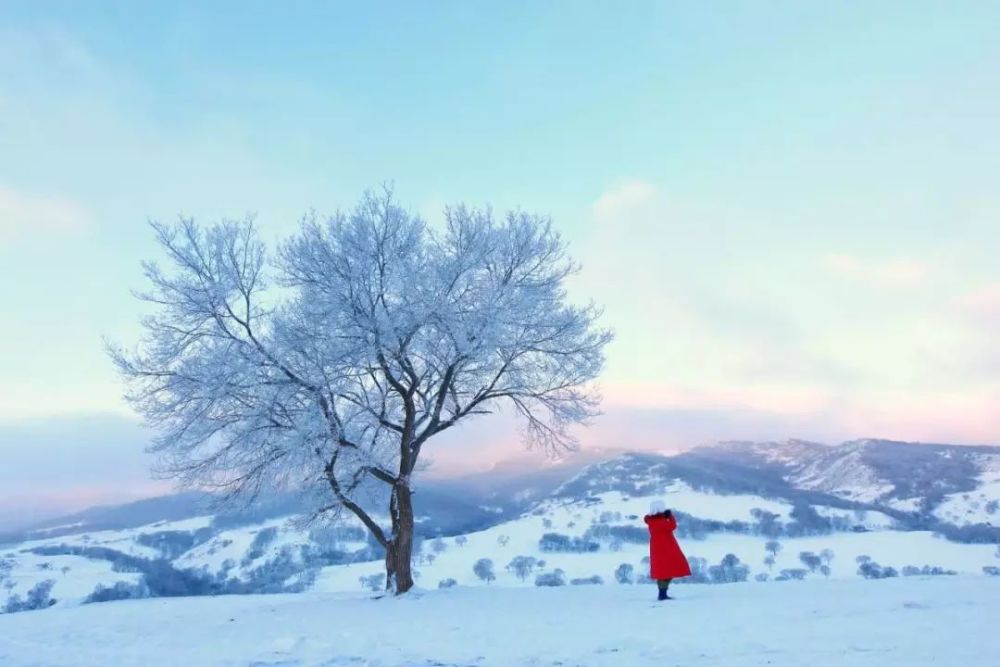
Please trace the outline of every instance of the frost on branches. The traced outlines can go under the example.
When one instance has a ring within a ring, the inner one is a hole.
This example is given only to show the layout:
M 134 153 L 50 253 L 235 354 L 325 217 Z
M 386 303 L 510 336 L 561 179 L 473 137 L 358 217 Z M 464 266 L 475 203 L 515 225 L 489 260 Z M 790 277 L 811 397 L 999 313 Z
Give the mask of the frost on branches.
M 490 211 L 457 206 L 446 211 L 446 226 L 438 231 L 398 206 L 389 192 L 366 195 L 353 211 L 322 220 L 307 216 L 297 233 L 269 257 L 251 219 L 204 228 L 187 219 L 174 226 L 153 225 L 167 262 L 143 264 L 151 288 L 141 296 L 155 312 L 144 320 L 145 338 L 133 353 L 112 346 L 111 354 L 128 386 L 127 399 L 159 433 L 152 446 L 161 472 L 190 485 L 220 489 L 230 497 L 254 497 L 265 488 L 303 490 L 314 516 L 347 510 L 359 518 L 386 552 L 387 587 L 401 594 L 414 585 L 410 565 L 414 527 L 411 483 L 423 448 L 434 436 L 475 415 L 488 413 L 506 403 L 522 418 L 529 443 L 552 449 L 573 445 L 569 427 L 595 415 L 599 399 L 590 384 L 599 374 L 610 333 L 596 326 L 597 309 L 568 304 L 563 281 L 576 270 L 563 242 L 545 218 L 518 212 L 497 221 Z M 371 508 L 387 502 L 389 530 Z

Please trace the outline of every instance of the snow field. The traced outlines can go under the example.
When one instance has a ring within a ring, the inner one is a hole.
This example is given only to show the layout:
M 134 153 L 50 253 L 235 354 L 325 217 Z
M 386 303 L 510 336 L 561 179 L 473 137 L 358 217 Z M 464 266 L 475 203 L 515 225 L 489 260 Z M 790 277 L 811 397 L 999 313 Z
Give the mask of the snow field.
M 911 667 L 930 665 L 993 666 L 1000 651 L 1000 636 L 994 629 L 1000 610 L 1000 581 L 980 578 L 950 577 L 869 581 L 810 581 L 771 585 L 741 584 L 679 588 L 674 602 L 655 603 L 653 586 L 570 587 L 553 589 L 457 588 L 375 600 L 363 596 L 318 594 L 150 599 L 0 616 L 0 664 L 9 667 L 175 667 L 404 667 L 457 667 L 654 666 Z

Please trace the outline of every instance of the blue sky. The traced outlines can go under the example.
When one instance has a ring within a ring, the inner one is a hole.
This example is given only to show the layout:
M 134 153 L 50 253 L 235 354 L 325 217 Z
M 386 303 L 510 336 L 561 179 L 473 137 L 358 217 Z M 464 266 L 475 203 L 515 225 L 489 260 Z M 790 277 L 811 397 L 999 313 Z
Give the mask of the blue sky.
M 204 221 L 255 212 L 268 238 L 280 238 L 309 208 L 325 213 L 351 204 L 365 188 L 393 180 L 399 197 L 432 220 L 452 201 L 531 209 L 552 215 L 585 266 L 572 291 L 606 304 L 606 322 L 619 332 L 603 382 L 607 415 L 581 436 L 586 446 L 677 448 L 717 439 L 805 437 L 829 441 L 864 436 L 963 442 L 1000 442 L 1000 268 L 1000 194 L 995 182 L 1000 164 L 1000 8 L 991 3 L 888 2 L 870 3 L 559 3 L 256 3 L 8 2 L 0 3 L 0 349 L 0 454 L 13 463 L 0 471 L 0 506 L 15 511 L 139 495 L 149 490 L 136 422 L 119 399 L 121 388 L 101 349 L 101 335 L 134 341 L 139 310 L 129 291 L 141 287 L 139 261 L 156 254 L 146 221 L 190 215 Z M 435 455 L 442 469 L 474 465 L 519 452 L 515 431 L 473 424 L 476 453 L 446 442 Z M 53 465 L 87 472 L 78 483 L 46 474 Z M 51 442 L 75 433 L 57 455 Z

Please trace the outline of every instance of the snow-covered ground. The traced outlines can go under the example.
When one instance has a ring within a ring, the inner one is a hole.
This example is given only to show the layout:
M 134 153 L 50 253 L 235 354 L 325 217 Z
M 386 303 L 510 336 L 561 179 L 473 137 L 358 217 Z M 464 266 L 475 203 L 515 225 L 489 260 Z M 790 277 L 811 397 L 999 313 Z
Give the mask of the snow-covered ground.
M 0 616 L 0 663 L 6 667 L 245 667 L 339 667 L 576 666 L 603 667 L 681 665 L 686 666 L 918 667 L 926 665 L 994 666 L 1000 651 L 1000 635 L 994 626 L 1000 615 L 1000 580 L 960 577 L 866 581 L 822 581 L 682 587 L 674 601 L 654 603 L 654 587 L 621 585 L 548 589 L 461 588 L 412 594 L 400 599 L 322 594 L 146 599 Z

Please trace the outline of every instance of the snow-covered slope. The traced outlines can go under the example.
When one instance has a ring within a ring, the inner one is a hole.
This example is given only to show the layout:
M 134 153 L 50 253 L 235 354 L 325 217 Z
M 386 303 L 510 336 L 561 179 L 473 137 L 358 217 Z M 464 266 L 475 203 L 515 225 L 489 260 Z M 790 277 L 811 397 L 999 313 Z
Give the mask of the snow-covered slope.
M 695 450 L 685 457 L 726 462 L 778 476 L 795 489 L 825 493 L 854 502 L 877 505 L 904 512 L 923 513 L 942 521 L 963 525 L 978 523 L 1000 525 L 1000 511 L 997 506 L 1000 496 L 1000 447 L 973 447 L 950 445 L 908 443 L 864 438 L 832 447 L 800 441 L 753 443 L 731 442 Z
M 742 584 L 677 590 L 675 602 L 655 603 L 651 586 L 607 586 L 552 589 L 457 588 L 414 595 L 401 599 L 307 593 L 294 596 L 238 596 L 126 601 L 37 613 L 0 616 L 0 663 L 6 667 L 176 667 L 470 667 L 550 667 L 574 665 L 593 667 L 657 667 L 662 665 L 750 667 L 765 665 L 825 667 L 914 667 L 950 665 L 993 667 L 1000 652 L 1000 635 L 994 631 L 1000 612 L 1000 580 L 951 578 L 832 582 L 819 580 L 780 585 Z

